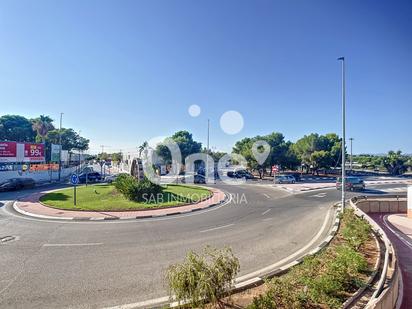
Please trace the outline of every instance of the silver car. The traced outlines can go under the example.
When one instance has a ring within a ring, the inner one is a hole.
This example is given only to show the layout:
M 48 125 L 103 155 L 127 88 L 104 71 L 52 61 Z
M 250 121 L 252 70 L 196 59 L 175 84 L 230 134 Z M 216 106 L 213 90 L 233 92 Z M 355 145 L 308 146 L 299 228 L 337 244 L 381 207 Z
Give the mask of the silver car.
M 297 181 L 296 180 L 293 176 L 289 175 L 277 175 L 279 176 L 275 176 L 275 183 L 282 184 L 293 184 Z

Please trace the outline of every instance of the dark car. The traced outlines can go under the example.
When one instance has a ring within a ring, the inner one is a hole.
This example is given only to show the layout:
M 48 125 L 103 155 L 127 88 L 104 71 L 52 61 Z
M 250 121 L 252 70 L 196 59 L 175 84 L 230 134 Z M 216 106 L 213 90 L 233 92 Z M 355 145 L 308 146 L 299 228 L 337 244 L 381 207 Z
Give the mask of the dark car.
M 200 184 L 204 184 L 206 183 L 206 179 L 204 175 L 198 174 L 197 173 L 194 177 L 194 183 Z
M 364 181 L 360 178 L 359 177 L 349 176 L 350 177 L 345 177 L 345 191 L 361 191 L 365 190 L 365 185 Z M 342 188 L 342 179 L 340 176 L 338 179 L 337 177 L 336 188 L 339 190 L 343 189 Z
M 239 170 L 234 173 L 236 178 L 253 179 L 254 177 L 251 173 L 245 170 Z
M 98 182 L 102 180 L 102 177 L 100 173 L 96 172 L 93 172 L 89 173 L 83 173 L 79 175 L 78 180 L 79 178 L 79 183 L 85 183 L 86 181 L 86 174 L 87 176 L 87 182 Z
M 33 188 L 35 185 L 35 181 L 31 178 L 12 178 L 10 179 L 5 181 L 1 183 L 0 184 L 0 191 L 7 191 L 25 189 L 29 188 Z

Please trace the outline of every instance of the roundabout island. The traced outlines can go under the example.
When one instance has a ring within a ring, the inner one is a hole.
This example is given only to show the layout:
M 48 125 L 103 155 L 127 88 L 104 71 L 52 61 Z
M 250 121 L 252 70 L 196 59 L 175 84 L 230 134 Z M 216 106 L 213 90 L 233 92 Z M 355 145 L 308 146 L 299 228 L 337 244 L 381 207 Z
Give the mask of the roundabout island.
M 45 206 L 63 210 L 90 211 L 125 211 L 136 210 L 157 209 L 194 204 L 207 200 L 213 195 L 212 191 L 206 188 L 195 186 L 177 185 L 173 184 L 164 186 L 162 192 L 155 194 L 148 194 L 142 197 L 141 201 L 137 201 L 128 199 L 124 196 L 111 184 L 95 184 L 87 186 L 81 186 L 76 189 L 76 205 L 74 205 L 74 192 L 73 188 L 63 189 L 47 193 L 41 196 L 38 200 Z

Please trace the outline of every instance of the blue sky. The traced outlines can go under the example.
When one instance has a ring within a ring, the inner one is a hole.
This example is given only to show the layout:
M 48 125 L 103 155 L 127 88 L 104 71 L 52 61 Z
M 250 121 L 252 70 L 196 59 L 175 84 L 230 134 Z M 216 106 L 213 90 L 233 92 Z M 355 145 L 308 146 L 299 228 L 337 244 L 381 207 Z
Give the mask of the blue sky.
M 91 139 L 91 151 L 99 151 L 99 145 L 107 145 L 107 151 L 131 149 L 152 137 L 169 135 L 178 130 L 185 129 L 193 133 L 195 139 L 205 143 L 207 118 L 211 119 L 211 146 L 228 151 L 239 138 L 278 131 L 293 141 L 307 133 L 340 132 L 340 66 L 336 58 L 344 55 L 347 60 L 347 137 L 354 137 L 354 153 L 382 153 L 395 148 L 412 154 L 411 121 L 412 103 L 412 3 L 408 1 L 227 1 L 153 1 L 10 1 L 0 1 L 0 114 L 20 114 L 31 117 L 46 113 L 57 120 L 60 112 L 64 112 L 64 125 L 80 130 L 82 135 Z M 244 127 L 238 134 L 226 135 L 218 125 L 221 114 L 233 109 L 243 115 Z M 198 117 L 191 117 L 187 110 L 191 104 L 198 104 L 202 110 Z

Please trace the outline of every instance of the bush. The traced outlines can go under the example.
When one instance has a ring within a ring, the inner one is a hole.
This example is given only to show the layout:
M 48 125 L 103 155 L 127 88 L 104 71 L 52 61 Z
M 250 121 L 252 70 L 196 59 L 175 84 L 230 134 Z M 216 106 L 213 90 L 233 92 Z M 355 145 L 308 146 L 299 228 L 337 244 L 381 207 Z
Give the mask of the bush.
M 342 216 L 342 221 L 344 225 L 342 229 L 342 235 L 345 240 L 355 249 L 359 249 L 360 246 L 365 243 L 365 241 L 369 238 L 371 231 L 371 227 L 368 222 L 364 219 L 359 217 L 355 214 L 353 209 L 346 209 Z
M 278 278 L 275 278 L 267 282 L 269 289 L 265 294 L 255 298 L 253 302 L 248 308 L 253 309 L 298 308 L 340 308 L 348 294 L 361 287 L 364 283 L 361 275 L 368 272 L 368 265 L 365 256 L 356 251 L 369 238 L 371 229 L 367 221 L 356 216 L 353 210 L 347 209 L 342 216 L 341 229 L 338 234 L 337 238 L 343 239 L 343 243 L 332 245 L 325 250 L 314 256 L 310 256 L 305 258 L 302 264 L 292 268 L 289 273 Z
M 163 187 L 159 185 L 153 183 L 145 177 L 143 180 L 139 181 L 132 176 L 127 174 L 120 174 L 114 183 L 115 188 L 127 198 L 127 199 L 139 202 L 146 200 L 145 197 L 146 196 L 154 195 L 155 196 L 163 191 Z
M 185 304 L 186 301 L 190 307 L 200 307 L 204 308 L 205 304 L 209 302 L 222 308 L 224 307 L 221 301 L 225 294 L 233 285 L 234 280 L 239 270 L 239 261 L 233 254 L 231 249 L 227 248 L 220 250 L 206 247 L 201 255 L 190 251 L 187 255 L 183 263 L 173 265 L 168 269 L 166 277 L 169 287 L 171 297 L 174 295 L 179 304 Z

